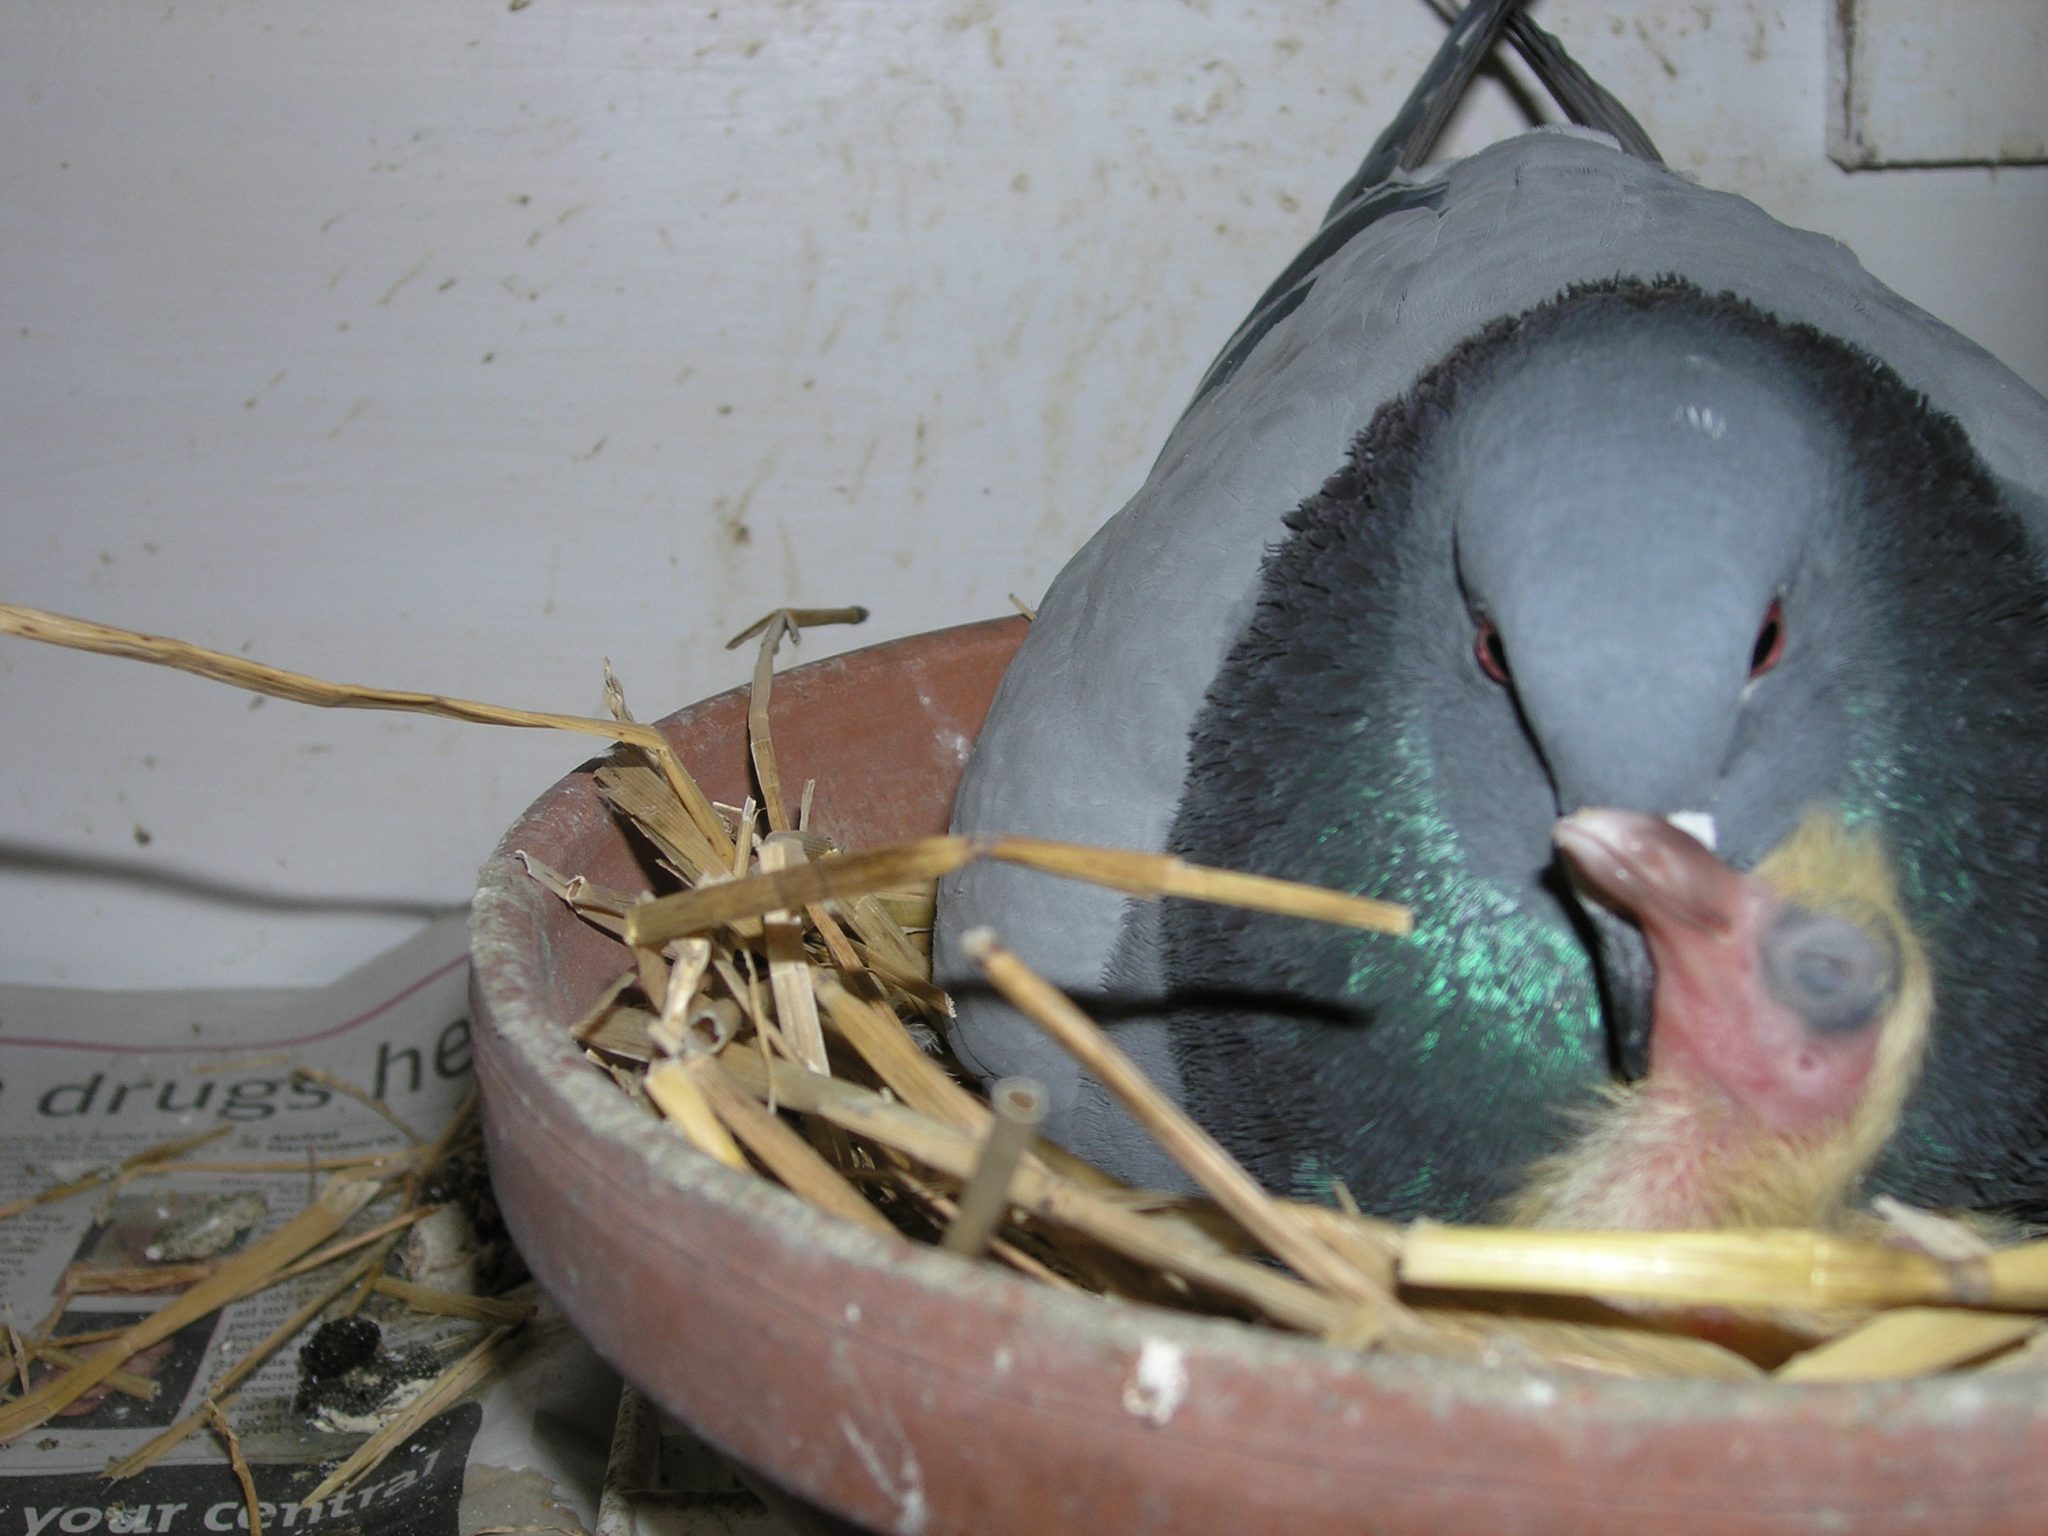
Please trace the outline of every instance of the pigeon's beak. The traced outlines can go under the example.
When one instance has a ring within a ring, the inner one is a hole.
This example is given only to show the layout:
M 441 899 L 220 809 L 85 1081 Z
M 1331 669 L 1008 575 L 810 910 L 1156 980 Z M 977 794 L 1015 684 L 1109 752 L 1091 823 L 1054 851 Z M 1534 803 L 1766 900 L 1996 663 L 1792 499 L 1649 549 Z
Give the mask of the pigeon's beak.
M 1744 891 L 1742 879 L 1694 836 L 1665 819 L 1628 812 L 1584 809 L 1558 821 L 1553 837 L 1583 889 L 1604 905 L 1646 927 L 1686 928 L 1725 935 L 1739 918 Z
M 1611 1069 L 1619 1081 L 1636 1082 L 1648 1075 L 1655 995 L 1656 973 L 1642 932 L 1623 916 L 1588 898 L 1580 903 L 1594 940 L 1594 955 L 1608 1037 Z
M 1678 946 L 1728 934 L 1739 919 L 1744 892 L 1743 881 L 1694 836 L 1663 819 L 1631 812 L 1591 809 L 1577 811 L 1556 823 L 1553 835 L 1594 929 L 1617 1072 L 1632 1081 L 1647 1074 L 1655 981 L 1645 935 L 1655 934 Z

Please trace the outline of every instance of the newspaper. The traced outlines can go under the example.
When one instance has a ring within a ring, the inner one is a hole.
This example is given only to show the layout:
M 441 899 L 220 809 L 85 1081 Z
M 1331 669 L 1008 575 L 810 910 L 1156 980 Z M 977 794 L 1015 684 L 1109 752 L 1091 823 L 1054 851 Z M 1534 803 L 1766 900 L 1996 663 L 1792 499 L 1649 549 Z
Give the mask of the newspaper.
M 7 1324 L 24 1340 L 98 1334 L 135 1325 L 191 1283 L 168 1274 L 230 1255 L 303 1210 L 339 1162 L 406 1148 L 408 1134 L 341 1086 L 355 1086 L 428 1141 L 458 1110 L 470 1088 L 465 936 L 459 914 L 328 988 L 307 991 L 132 993 L 0 987 L 0 1207 L 75 1181 L 91 1186 L 0 1219 L 0 1286 Z M 299 1501 L 362 1440 L 385 1404 L 366 1401 L 313 1422 L 296 1338 L 241 1383 L 226 1409 L 252 1471 L 264 1530 L 435 1536 L 494 1525 L 579 1532 L 593 1526 L 617 1397 L 617 1382 L 544 1306 L 489 1390 L 440 1412 L 362 1480 L 309 1506 Z M 110 1482 L 105 1470 L 203 1406 L 210 1384 L 301 1307 L 336 1283 L 337 1263 L 258 1292 L 187 1325 L 126 1363 L 129 1390 L 102 1385 L 0 1448 L 0 1536 L 69 1536 L 98 1531 L 166 1536 L 248 1529 L 244 1496 L 213 1431 L 203 1425 L 143 1472 Z M 394 1369 L 391 1399 L 403 1400 L 407 1361 L 427 1380 L 483 1331 L 482 1326 L 377 1300 L 368 1307 Z M 125 1160 L 210 1129 L 220 1134 L 176 1158 L 104 1178 Z M 111 1272 L 158 1269 L 171 1284 L 154 1292 L 101 1290 Z M 455 1265 L 489 1263 L 489 1235 L 470 1233 L 443 1245 Z M 365 1228 L 395 1210 L 395 1196 L 362 1212 L 348 1230 Z M 423 1282 L 457 1290 L 476 1276 L 442 1273 Z M 56 1375 L 63 1363 L 37 1358 L 31 1383 Z M 5 1369 L 15 1396 L 22 1367 L 10 1350 Z
M 297 1215 L 349 1160 L 403 1151 L 414 1136 L 432 1140 L 460 1110 L 471 1088 L 465 920 L 459 913 L 325 989 L 153 993 L 0 986 L 0 1210 L 74 1182 L 86 1187 L 0 1218 L 0 1320 L 26 1341 L 128 1328 L 176 1297 L 180 1267 L 228 1256 Z M 220 1400 L 252 1472 L 262 1529 L 331 1536 L 476 1536 L 489 1532 L 670 1536 L 781 1536 L 789 1529 L 687 1432 L 659 1422 L 632 1453 L 645 1472 L 605 1483 L 620 1403 L 619 1382 L 528 1283 L 511 1293 L 538 1306 L 487 1385 L 431 1418 L 383 1462 L 339 1493 L 303 1502 L 397 1405 L 486 1329 L 376 1298 L 363 1310 L 378 1322 L 380 1358 L 422 1367 L 380 1403 L 328 1402 L 299 1355 L 312 1330 L 303 1330 Z M 249 1530 L 246 1500 L 216 1433 L 202 1425 L 144 1470 L 110 1481 L 108 1469 L 198 1411 L 222 1373 L 338 1280 L 339 1263 L 254 1293 L 192 1322 L 127 1362 L 128 1390 L 98 1386 L 47 1421 L 0 1445 L 0 1536 L 195 1536 Z M 493 1291 L 489 1270 L 519 1267 L 476 1223 L 457 1217 L 458 1238 L 421 1246 L 446 1266 L 421 1280 L 439 1290 Z M 156 1268 L 167 1283 L 152 1292 L 101 1290 L 110 1275 Z M 212 1138 L 162 1162 L 121 1170 L 122 1163 L 212 1131 Z M 354 1217 L 347 1231 L 366 1229 L 397 1208 L 390 1198 Z M 12 1348 L 0 1354 L 6 1399 L 21 1392 Z M 63 1364 L 38 1358 L 29 1384 L 49 1379 Z M 449 1209 L 490 1204 L 450 1197 Z

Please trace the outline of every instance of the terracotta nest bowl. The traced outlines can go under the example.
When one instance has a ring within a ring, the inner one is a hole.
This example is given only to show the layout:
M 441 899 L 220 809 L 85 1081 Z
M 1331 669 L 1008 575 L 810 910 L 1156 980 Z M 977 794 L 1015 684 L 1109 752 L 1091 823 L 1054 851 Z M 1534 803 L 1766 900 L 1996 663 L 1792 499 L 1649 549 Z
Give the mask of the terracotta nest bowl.
M 513 851 L 525 848 L 558 869 L 628 886 L 640 879 L 629 844 L 581 770 L 552 788 L 511 828 L 482 874 L 472 925 L 478 1080 L 497 1196 L 533 1272 L 598 1350 L 653 1399 L 757 1476 L 867 1528 L 911 1536 L 1171 1536 L 1351 1533 L 1733 1536 L 1738 1533 L 2048 1532 L 2048 1382 L 1987 1374 L 1868 1386 L 1637 1382 L 1350 1354 L 1277 1332 L 1058 1293 L 998 1268 L 856 1229 L 695 1152 L 582 1060 L 565 1028 L 617 973 L 619 953 L 526 876 Z M 851 848 L 943 830 L 963 756 L 1024 625 L 1012 619 L 926 635 L 793 670 L 777 679 L 773 725 L 785 783 L 817 779 L 816 825 Z M 736 804 L 745 793 L 745 696 L 733 692 L 677 713 L 662 725 L 713 797 Z

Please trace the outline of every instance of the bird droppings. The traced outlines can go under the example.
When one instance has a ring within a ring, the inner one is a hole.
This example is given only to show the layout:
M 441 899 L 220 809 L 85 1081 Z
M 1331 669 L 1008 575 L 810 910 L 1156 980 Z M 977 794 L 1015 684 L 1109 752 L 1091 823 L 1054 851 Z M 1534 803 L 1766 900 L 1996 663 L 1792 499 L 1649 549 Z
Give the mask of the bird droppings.
M 292 1410 L 320 1430 L 335 1433 L 375 1433 L 429 1389 L 445 1364 L 431 1343 L 388 1349 L 382 1328 L 370 1318 L 357 1314 L 323 1323 L 298 1353 L 299 1379 Z
M 899 1435 L 900 1457 L 897 1469 L 892 1472 L 880 1448 L 871 1441 L 852 1418 L 841 1417 L 841 1429 L 876 1489 L 895 1506 L 895 1517 L 890 1527 L 893 1536 L 922 1536 L 929 1520 L 929 1508 L 923 1486 L 921 1469 L 915 1456 Z
M 1520 1394 L 1525 1404 L 1536 1409 L 1544 1409 L 1553 1405 L 1559 1397 L 1558 1387 L 1554 1381 L 1544 1377 L 1530 1376 L 1521 1385 Z
M 214 1199 L 202 1207 L 166 1222 L 143 1251 L 145 1258 L 154 1264 L 212 1258 L 226 1251 L 269 1213 L 268 1201 L 261 1192 L 247 1191 Z
M 1182 1346 L 1154 1338 L 1145 1342 L 1122 1392 L 1122 1404 L 1125 1412 L 1160 1428 L 1169 1423 L 1187 1399 L 1189 1380 Z

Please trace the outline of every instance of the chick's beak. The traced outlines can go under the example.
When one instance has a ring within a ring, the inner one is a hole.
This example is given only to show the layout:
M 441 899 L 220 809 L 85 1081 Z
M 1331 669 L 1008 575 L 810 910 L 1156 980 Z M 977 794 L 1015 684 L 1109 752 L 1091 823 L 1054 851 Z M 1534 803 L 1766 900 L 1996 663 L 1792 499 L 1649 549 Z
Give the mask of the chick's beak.
M 1731 934 L 1740 916 L 1744 882 L 1693 835 L 1661 818 L 1622 810 L 1581 809 L 1557 822 L 1553 835 L 1594 932 L 1616 1072 L 1625 1080 L 1638 1080 L 1648 1072 L 1656 977 L 1650 956 L 1651 948 L 1682 949 Z
M 1552 835 L 1580 889 L 1608 908 L 1634 921 L 1647 932 L 1675 936 L 1682 928 L 1704 935 L 1723 935 L 1733 930 L 1740 914 L 1744 891 L 1743 879 L 1690 834 L 1664 819 L 1630 812 L 1586 808 L 1559 820 Z

